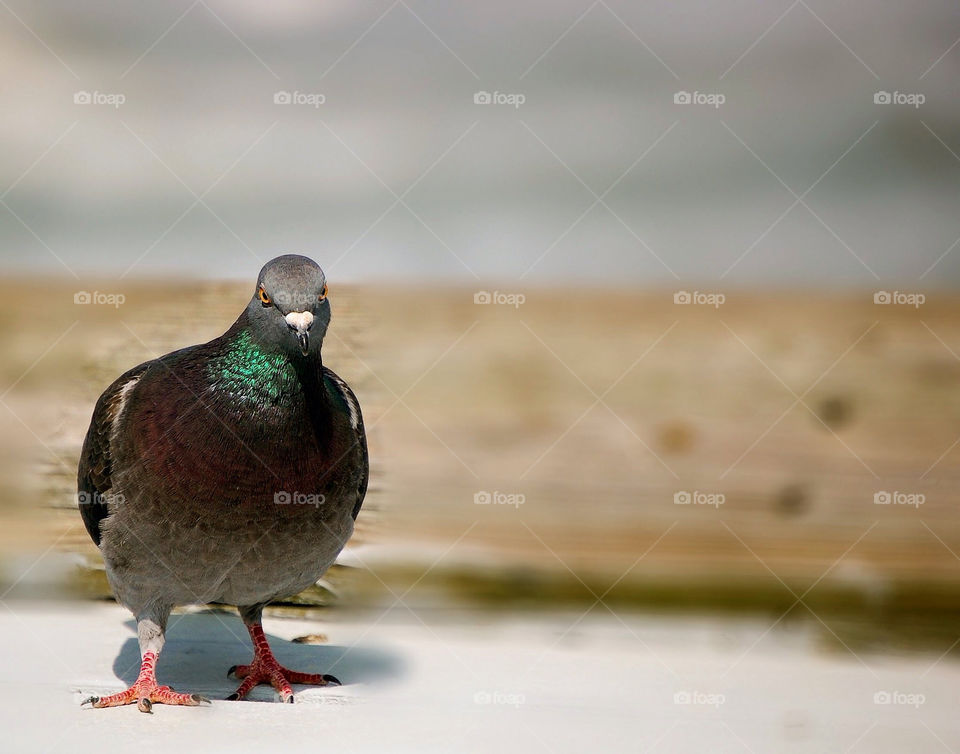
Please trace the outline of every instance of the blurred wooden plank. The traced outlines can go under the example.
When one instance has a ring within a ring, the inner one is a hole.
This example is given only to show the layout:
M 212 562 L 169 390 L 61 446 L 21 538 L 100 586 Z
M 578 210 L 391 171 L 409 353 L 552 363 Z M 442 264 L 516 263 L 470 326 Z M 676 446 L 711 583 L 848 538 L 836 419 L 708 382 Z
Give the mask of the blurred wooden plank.
M 358 527 L 356 543 L 433 543 L 443 549 L 472 527 L 446 561 L 456 564 L 461 551 L 482 553 L 477 568 L 512 563 L 563 573 L 567 567 L 611 580 L 626 571 L 626 581 L 745 579 L 765 590 L 777 576 L 810 584 L 832 567 L 825 580 L 867 585 L 907 582 L 957 584 L 960 573 L 959 473 L 960 381 L 960 299 L 930 296 L 922 309 L 874 305 L 870 293 L 828 296 L 799 293 L 729 294 L 720 309 L 674 305 L 671 292 L 528 291 L 521 307 L 474 304 L 472 290 L 340 287 L 333 291 L 334 317 L 324 359 L 354 386 L 364 406 L 374 464 L 373 486 Z M 20 322 L 7 335 L 10 357 L 2 368 L 8 385 L 21 378 L 6 399 L 37 436 L 17 430 L 12 455 L 25 461 L 3 469 L 14 492 L 3 513 L 43 510 L 44 540 L 66 533 L 57 547 L 95 554 L 71 507 L 74 463 L 95 397 L 119 372 L 151 356 L 215 336 L 231 322 L 249 293 L 245 284 L 132 285 L 120 310 L 74 307 L 68 285 L 44 284 L 50 318 Z M 525 496 L 522 506 L 474 504 L 474 493 L 493 490 Z M 925 496 L 919 507 L 874 504 L 875 493 L 896 491 Z M 724 495 L 723 505 L 676 505 L 674 494 L 697 491 Z M 70 322 L 79 322 L 72 337 L 30 366 Z M 25 300 L 36 293 L 24 282 L 16 290 Z

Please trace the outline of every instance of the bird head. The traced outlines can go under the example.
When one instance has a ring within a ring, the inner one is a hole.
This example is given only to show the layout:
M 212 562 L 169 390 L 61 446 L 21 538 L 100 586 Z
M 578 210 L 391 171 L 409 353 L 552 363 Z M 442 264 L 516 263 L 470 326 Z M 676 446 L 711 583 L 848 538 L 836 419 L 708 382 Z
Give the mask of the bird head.
M 330 307 L 325 276 L 319 265 L 307 257 L 290 254 L 271 259 L 260 271 L 255 289 L 247 310 L 254 337 L 263 345 L 286 354 L 292 358 L 305 357 L 318 354 L 330 320 Z

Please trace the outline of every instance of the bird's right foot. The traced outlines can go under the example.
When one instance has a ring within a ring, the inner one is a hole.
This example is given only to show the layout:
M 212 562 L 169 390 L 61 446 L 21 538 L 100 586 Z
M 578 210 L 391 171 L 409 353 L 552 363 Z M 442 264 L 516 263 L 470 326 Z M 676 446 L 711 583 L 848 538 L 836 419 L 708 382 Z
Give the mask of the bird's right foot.
M 92 696 L 83 701 L 83 705 L 90 704 L 96 708 L 120 706 L 136 703 L 138 708 L 142 712 L 152 712 L 153 703 L 173 705 L 197 706 L 204 702 L 209 703 L 208 699 L 200 695 L 174 692 L 169 686 L 160 686 L 154 683 L 152 687 L 138 682 L 126 690 L 108 696 L 100 697 Z
M 169 686 L 161 686 L 157 683 L 154 670 L 156 659 L 156 653 L 148 652 L 144 655 L 139 676 L 136 682 L 126 690 L 103 697 L 92 696 L 84 700 L 81 705 L 91 704 L 94 708 L 121 706 L 136 703 L 138 708 L 142 712 L 150 713 L 154 703 L 173 705 L 197 706 L 203 703 L 209 703 L 208 699 L 200 695 L 174 692 Z

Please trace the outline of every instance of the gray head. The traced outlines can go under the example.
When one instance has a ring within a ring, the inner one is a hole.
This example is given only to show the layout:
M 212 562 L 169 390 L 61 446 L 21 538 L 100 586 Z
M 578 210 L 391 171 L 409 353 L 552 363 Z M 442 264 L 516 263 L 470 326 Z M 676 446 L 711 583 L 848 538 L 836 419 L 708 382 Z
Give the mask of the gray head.
M 330 312 L 325 275 L 319 265 L 307 257 L 291 254 L 277 257 L 266 264 L 260 272 L 252 298 L 247 307 L 247 313 L 253 335 L 261 346 L 295 356 L 318 355 L 330 318 Z

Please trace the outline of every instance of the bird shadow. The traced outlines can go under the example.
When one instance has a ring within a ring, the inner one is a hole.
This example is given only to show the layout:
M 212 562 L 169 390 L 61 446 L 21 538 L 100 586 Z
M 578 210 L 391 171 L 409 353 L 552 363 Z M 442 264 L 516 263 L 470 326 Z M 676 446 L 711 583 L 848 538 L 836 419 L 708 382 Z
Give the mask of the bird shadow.
M 223 697 L 233 692 L 240 681 L 226 675 L 232 665 L 249 663 L 252 658 L 252 646 L 245 627 L 236 614 L 221 610 L 209 610 L 203 612 L 173 615 L 168 622 L 165 645 L 158 662 L 157 673 L 159 682 L 179 690 Z M 295 643 L 267 633 L 270 645 L 279 662 L 290 669 L 311 673 L 326 673 L 336 676 L 343 685 L 384 682 L 402 676 L 403 664 L 398 654 L 374 647 L 322 645 Z M 135 633 L 122 646 L 113 664 L 113 670 L 117 678 L 130 686 L 137 678 L 141 660 L 134 619 L 125 622 Z M 251 698 L 269 698 L 272 692 L 268 687 L 260 687 L 251 694 Z

